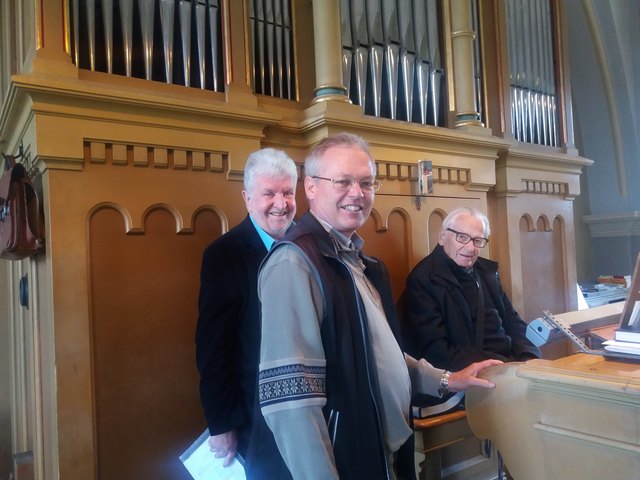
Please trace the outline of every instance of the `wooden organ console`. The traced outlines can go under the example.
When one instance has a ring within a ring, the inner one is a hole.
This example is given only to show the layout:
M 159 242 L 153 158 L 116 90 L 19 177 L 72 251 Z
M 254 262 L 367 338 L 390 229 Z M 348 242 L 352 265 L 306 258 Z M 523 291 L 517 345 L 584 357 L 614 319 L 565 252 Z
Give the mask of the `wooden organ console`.
M 612 361 L 601 356 L 581 353 L 554 360 L 532 360 L 525 363 L 509 363 L 488 369 L 483 375 L 496 383 L 494 390 L 470 389 L 466 395 L 467 418 L 472 431 L 478 438 L 491 440 L 502 455 L 507 469 L 515 480 L 555 480 L 563 478 L 592 479 L 610 478 L 627 479 L 640 479 L 640 363 Z

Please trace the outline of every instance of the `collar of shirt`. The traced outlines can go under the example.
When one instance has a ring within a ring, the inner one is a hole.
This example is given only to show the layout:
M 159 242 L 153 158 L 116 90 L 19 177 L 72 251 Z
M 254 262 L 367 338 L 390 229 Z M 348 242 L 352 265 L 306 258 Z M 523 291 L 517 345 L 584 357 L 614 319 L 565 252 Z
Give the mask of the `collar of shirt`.
M 349 251 L 357 253 L 361 251 L 364 241 L 356 232 L 349 239 L 347 236 L 336 230 L 328 223 L 317 216 L 315 214 L 311 209 L 310 212 L 329 234 L 333 240 L 338 251 Z
M 267 233 L 257 224 L 250 214 L 249 216 L 254 227 L 258 233 L 268 252 L 274 244 L 277 241 Z

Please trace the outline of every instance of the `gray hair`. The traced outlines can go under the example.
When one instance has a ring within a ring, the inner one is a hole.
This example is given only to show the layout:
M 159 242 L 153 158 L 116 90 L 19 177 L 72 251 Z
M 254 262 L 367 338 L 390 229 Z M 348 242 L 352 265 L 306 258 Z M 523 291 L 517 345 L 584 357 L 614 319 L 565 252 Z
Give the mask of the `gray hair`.
M 257 175 L 264 175 L 278 178 L 287 177 L 291 178 L 294 184 L 297 182 L 298 176 L 297 167 L 291 158 L 283 151 L 271 148 L 265 148 L 252 152 L 249 156 L 246 163 L 244 171 L 244 188 L 247 192 L 251 192 Z
M 370 160 L 374 173 L 377 169 L 368 144 L 362 137 L 349 133 L 344 132 L 327 137 L 320 141 L 307 156 L 305 161 L 304 172 L 306 176 L 315 176 L 321 174 L 321 161 L 327 150 L 333 147 L 343 147 L 357 149 L 366 153 Z
M 485 238 L 488 238 L 490 236 L 491 232 L 489 221 L 486 215 L 480 211 L 476 209 L 469 207 L 460 207 L 455 209 L 448 214 L 443 221 L 442 228 L 443 231 L 450 227 L 453 222 L 461 215 L 468 215 L 472 217 L 481 221 L 483 226 L 483 233 Z

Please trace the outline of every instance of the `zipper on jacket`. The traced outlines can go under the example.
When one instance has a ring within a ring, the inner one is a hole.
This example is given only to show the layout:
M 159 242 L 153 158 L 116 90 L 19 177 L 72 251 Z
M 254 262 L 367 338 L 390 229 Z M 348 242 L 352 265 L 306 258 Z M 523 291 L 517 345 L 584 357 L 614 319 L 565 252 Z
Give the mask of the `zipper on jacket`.
M 328 424 L 328 429 L 332 445 L 335 445 L 335 443 L 337 436 L 338 425 L 340 412 L 332 409 L 330 412 Z

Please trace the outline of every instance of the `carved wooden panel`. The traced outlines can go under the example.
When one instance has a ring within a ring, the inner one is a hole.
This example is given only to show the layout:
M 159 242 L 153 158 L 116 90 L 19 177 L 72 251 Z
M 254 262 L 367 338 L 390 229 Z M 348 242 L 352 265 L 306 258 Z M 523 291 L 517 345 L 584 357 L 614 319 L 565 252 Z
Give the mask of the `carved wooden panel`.
M 198 212 L 190 233 L 176 234 L 176 218 L 169 209 L 162 207 L 148 209 L 142 231 L 126 235 L 125 220 L 120 211 L 108 206 L 95 211 L 89 222 L 89 246 L 90 252 L 93 379 L 98 471 L 98 479 L 136 479 L 146 478 L 173 480 L 190 478 L 178 459 L 179 455 L 205 426 L 198 394 L 198 376 L 195 365 L 195 331 L 201 255 L 205 246 L 222 233 L 222 223 L 218 214 L 207 209 Z
M 375 209 L 368 221 L 358 232 L 365 240 L 363 251 L 368 255 L 374 256 L 382 259 L 389 269 L 394 297 L 397 300 L 404 289 L 406 279 L 411 267 L 407 255 L 411 233 L 410 228 L 411 223 L 404 210 L 394 210 L 384 221 L 384 228 L 380 223 Z
M 562 218 L 549 219 L 542 215 L 536 219 L 526 216 L 522 217 L 520 223 L 523 293 L 524 311 L 520 312 L 525 319 L 531 320 L 542 314 L 543 310 L 548 310 L 554 312 L 563 312 L 568 310 L 569 306 L 565 299 L 565 272 L 564 243 L 565 227 Z

